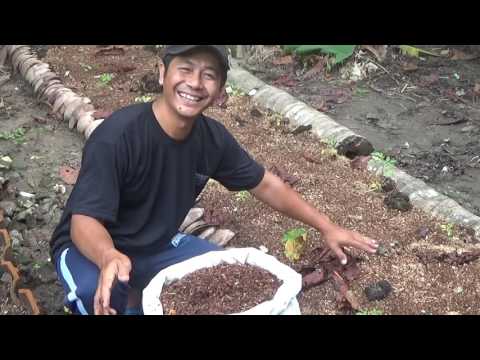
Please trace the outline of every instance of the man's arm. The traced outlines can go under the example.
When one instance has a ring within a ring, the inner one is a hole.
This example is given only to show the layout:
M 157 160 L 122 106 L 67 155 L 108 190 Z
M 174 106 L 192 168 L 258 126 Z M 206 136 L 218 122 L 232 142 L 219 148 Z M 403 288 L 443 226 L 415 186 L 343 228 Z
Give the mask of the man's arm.
M 356 232 L 347 230 L 340 227 L 331 222 L 327 216 L 321 213 L 306 201 L 302 199 L 300 195 L 276 176 L 270 172 L 266 171 L 263 179 L 258 186 L 250 191 L 256 198 L 269 205 L 276 210 L 291 218 L 299 221 L 316 229 L 322 233 L 328 246 L 332 249 L 344 265 L 347 260 L 346 256 L 343 252 L 342 247 L 347 246 L 352 246 L 364 250 L 368 252 L 375 253 L 378 245 L 375 240 L 363 236 Z
M 73 214 L 71 221 L 71 237 L 73 242 L 82 254 L 97 265 L 100 270 L 100 273 L 97 290 L 94 301 L 95 314 L 115 314 L 115 310 L 110 307 L 110 295 L 111 289 L 116 279 L 123 282 L 128 282 L 131 269 L 131 263 L 128 257 L 115 249 L 112 238 L 104 226 L 97 220 L 91 217 L 77 214 Z

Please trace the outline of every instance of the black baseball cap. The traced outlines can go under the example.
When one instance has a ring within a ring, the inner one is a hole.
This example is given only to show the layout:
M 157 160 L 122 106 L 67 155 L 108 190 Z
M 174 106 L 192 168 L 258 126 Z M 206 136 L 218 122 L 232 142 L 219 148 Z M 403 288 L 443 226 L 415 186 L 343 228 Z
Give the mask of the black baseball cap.
M 228 55 L 228 51 L 225 45 L 167 45 L 164 49 L 163 53 L 163 57 L 170 55 L 180 55 L 196 48 L 206 48 L 212 50 L 217 56 L 222 66 L 225 73 L 226 74 L 230 68 L 229 64 Z

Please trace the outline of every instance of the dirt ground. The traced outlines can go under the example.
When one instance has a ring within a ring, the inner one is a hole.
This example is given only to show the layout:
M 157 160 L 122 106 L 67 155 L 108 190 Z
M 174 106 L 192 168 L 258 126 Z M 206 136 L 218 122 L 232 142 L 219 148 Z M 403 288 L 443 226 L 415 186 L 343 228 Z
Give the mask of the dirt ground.
M 364 170 L 352 168 L 349 160 L 331 155 L 326 146 L 308 133 L 290 134 L 278 117 L 260 108 L 256 108 L 247 96 L 231 96 L 226 109 L 214 108 L 207 113 L 220 120 L 252 155 L 270 169 L 274 167 L 300 179 L 293 187 L 337 223 L 381 241 L 382 249 L 378 255 L 368 255 L 351 250 L 351 254 L 357 259 L 360 273 L 349 285 L 352 296 L 358 301 L 362 313 L 371 312 L 390 314 L 444 314 L 449 313 L 480 314 L 480 302 L 478 246 L 467 230 L 448 226 L 433 219 L 416 209 L 405 212 L 389 209 L 384 206 L 385 194 L 375 189 L 380 180 Z M 59 173 L 61 165 L 79 169 L 83 138 L 52 117 L 47 106 L 34 102 L 30 88 L 17 78 L 13 78 L 0 88 L 4 106 L 0 108 L 0 132 L 24 128 L 25 135 L 16 137 L 18 144 L 11 140 L 0 140 L 2 156 L 8 155 L 14 160 L 10 169 L 0 169 L 0 176 L 9 180 L 9 185 L 18 189 L 8 200 L 15 204 L 8 230 L 18 239 L 14 244 L 14 251 L 26 282 L 34 292 L 45 314 L 63 314 L 63 294 L 48 256 L 48 240 L 72 187 L 63 182 Z M 146 96 L 157 97 L 146 76 L 154 71 L 156 60 L 152 53 L 141 46 L 120 46 L 124 50 L 118 55 L 95 56 L 101 48 L 94 46 L 51 46 L 44 59 L 62 78 L 65 84 L 91 99 L 96 108 L 111 111 Z M 306 267 L 314 267 L 309 257 L 322 243 L 320 234 L 309 228 L 305 253 L 296 263 L 285 256 L 281 238 L 287 230 L 304 226 L 279 214 L 245 194 L 231 193 L 211 180 L 203 194 L 199 205 L 222 214 L 226 220 L 222 226 L 238 233 L 228 246 L 237 247 L 264 247 L 281 261 L 300 271 Z M 395 97 L 381 98 L 377 92 L 372 91 L 347 103 L 335 104 L 329 110 L 334 118 L 351 107 L 350 114 L 366 115 L 375 110 L 380 122 L 392 113 L 386 106 L 396 107 L 396 120 L 402 104 L 412 106 L 407 100 Z M 303 314 L 328 314 L 345 313 L 339 306 L 334 281 L 327 281 L 300 293 L 298 297 Z M 450 137 L 449 143 L 461 146 L 461 137 L 474 140 L 471 132 L 462 132 L 457 139 L 452 131 L 458 125 L 433 127 L 423 137 L 422 150 L 431 151 L 427 137 L 437 129 L 448 133 L 438 133 L 437 138 Z M 364 289 L 381 280 L 385 280 L 393 287 L 391 292 L 384 300 L 368 301 Z M 0 281 L 0 313 L 15 314 L 26 312 L 7 301 L 6 282 Z M 19 191 L 34 193 L 33 205 L 27 203 L 18 195 Z M 410 142 L 409 151 L 420 151 L 411 139 L 399 137 L 398 143 Z M 352 118 L 353 122 L 366 132 L 368 122 Z M 462 108 L 457 104 L 444 102 L 457 111 L 473 111 L 468 107 Z M 114 74 L 111 80 L 102 82 L 99 76 L 106 72 Z M 391 138 L 385 137 L 381 144 L 395 144 Z M 416 115 L 404 115 L 413 124 Z M 473 177 L 474 166 L 464 170 Z M 472 119 L 458 126 L 475 125 Z M 384 136 L 391 134 L 389 126 L 385 125 Z M 472 184 L 469 197 L 474 198 L 475 190 Z M 411 114 L 424 114 L 422 108 Z M 58 185 L 66 186 L 64 195 Z M 428 105 L 437 111 L 440 105 Z
M 419 59 L 409 58 L 390 48 L 384 61 L 380 64 L 366 50 L 364 54 L 384 68 L 379 68 L 364 79 L 353 84 L 340 76 L 340 68 L 326 74 L 322 72 L 309 77 L 304 77 L 312 67 L 309 63 L 304 70 L 297 59 L 293 64 L 274 65 L 284 54 L 271 47 L 264 52 L 270 56 L 254 56 L 243 62 L 244 66 L 261 79 L 286 91 L 315 108 L 321 109 L 339 123 L 366 137 L 377 150 L 394 157 L 397 161 L 397 165 L 411 175 L 420 178 L 434 188 L 457 201 L 474 214 L 480 215 L 480 145 L 477 138 L 480 133 L 480 105 L 477 101 L 478 93 L 474 91 L 476 83 L 480 83 L 480 61 L 478 49 L 473 46 L 426 45 L 421 48 L 439 53 L 443 50 L 455 51 L 462 60 L 424 55 Z

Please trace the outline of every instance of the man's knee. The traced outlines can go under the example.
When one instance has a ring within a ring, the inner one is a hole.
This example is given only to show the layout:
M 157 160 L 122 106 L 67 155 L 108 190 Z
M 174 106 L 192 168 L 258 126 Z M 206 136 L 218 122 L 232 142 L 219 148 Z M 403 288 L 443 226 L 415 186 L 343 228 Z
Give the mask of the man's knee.
M 94 299 L 98 284 L 99 270 L 97 266 L 81 254 L 74 246 L 63 251 L 56 262 L 57 266 L 57 272 L 66 294 L 65 303 L 71 309 L 73 313 L 86 315 L 94 313 Z M 123 313 L 127 304 L 128 296 L 128 285 L 118 282 L 112 287 L 111 294 L 110 304 L 119 314 Z

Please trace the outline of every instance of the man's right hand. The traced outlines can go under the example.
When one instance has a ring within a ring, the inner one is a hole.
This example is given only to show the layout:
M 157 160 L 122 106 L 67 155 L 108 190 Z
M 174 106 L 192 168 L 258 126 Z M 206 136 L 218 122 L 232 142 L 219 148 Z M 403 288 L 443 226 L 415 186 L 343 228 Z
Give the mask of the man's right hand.
M 104 255 L 102 261 L 102 265 L 100 269 L 100 273 L 96 293 L 94 299 L 94 311 L 95 315 L 116 315 L 116 310 L 110 307 L 110 300 L 111 290 L 117 280 L 123 282 L 129 282 L 129 274 L 131 270 L 131 261 L 127 256 L 115 249 L 109 249 Z

